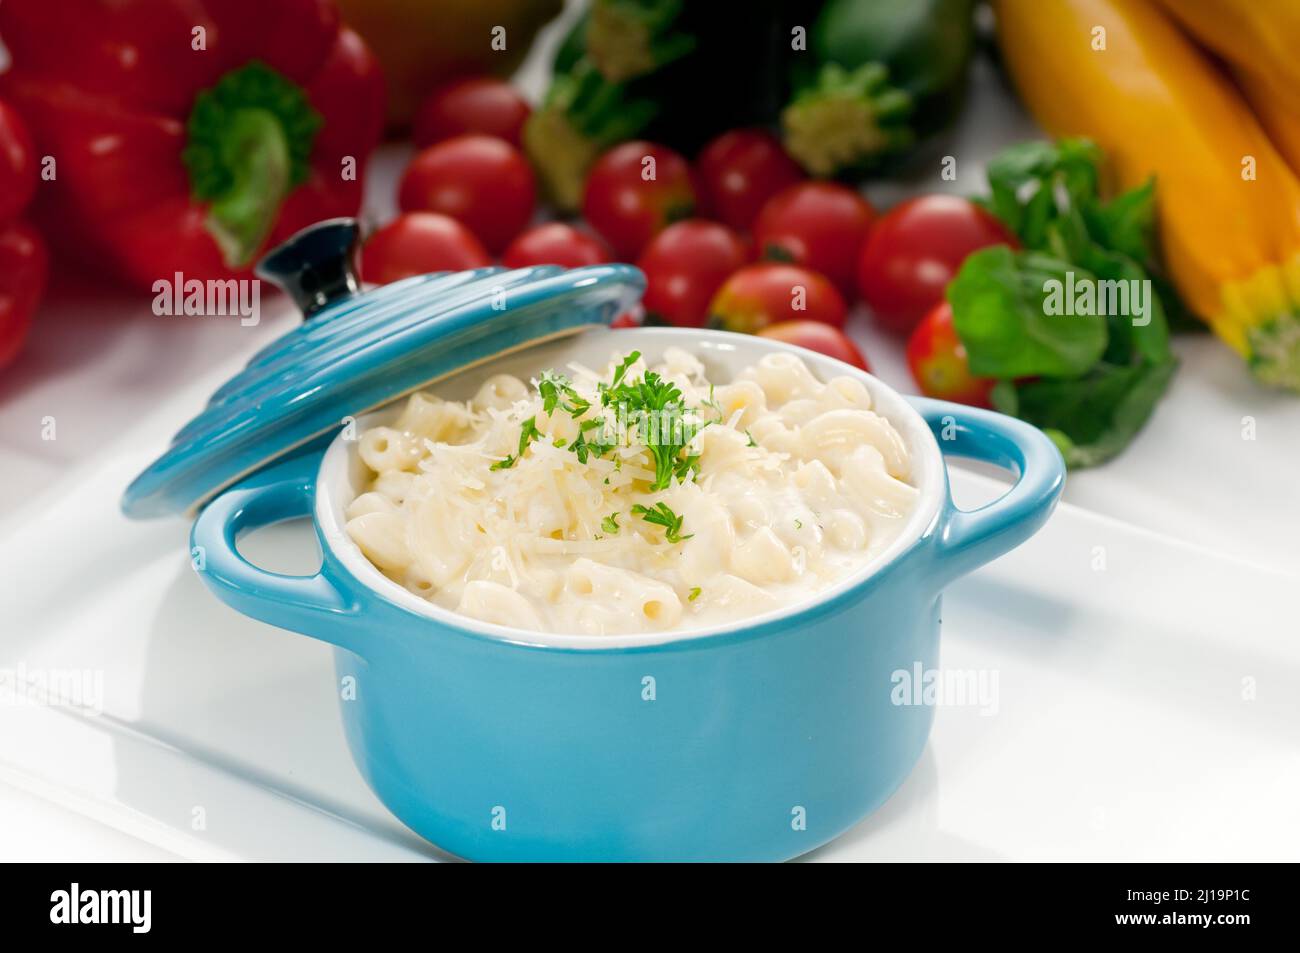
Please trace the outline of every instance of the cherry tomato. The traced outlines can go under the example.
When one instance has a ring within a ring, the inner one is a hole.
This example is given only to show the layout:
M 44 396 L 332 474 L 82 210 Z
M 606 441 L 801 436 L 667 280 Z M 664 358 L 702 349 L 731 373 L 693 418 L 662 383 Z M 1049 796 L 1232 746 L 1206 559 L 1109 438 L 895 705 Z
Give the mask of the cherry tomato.
M 629 311 L 620 314 L 610 324 L 611 329 L 623 329 L 641 327 L 643 322 L 636 313 Z
M 696 194 L 689 165 L 680 154 L 666 147 L 645 141 L 630 141 L 610 149 L 593 166 L 586 181 L 582 205 L 583 215 L 596 231 L 607 240 L 621 260 L 633 261 L 653 236 L 673 222 L 689 217 L 695 209 Z
M 766 327 L 758 331 L 758 336 L 780 341 L 815 351 L 859 368 L 865 371 L 871 371 L 867 361 L 855 344 L 839 329 L 815 321 L 796 320 L 780 322 Z
M 502 256 L 502 263 L 508 268 L 519 268 L 534 265 L 558 265 L 568 268 L 574 268 L 599 264 L 611 261 L 610 249 L 600 239 L 565 223 L 551 222 L 531 228 L 519 235 L 507 248 Z
M 16 357 L 29 331 L 48 276 L 49 258 L 45 244 L 39 233 L 29 224 L 20 221 L 0 226 L 0 367 L 7 365 Z
M 436 88 L 424 101 L 413 120 L 412 138 L 417 147 L 423 148 L 456 136 L 471 133 L 485 134 L 503 139 L 519 148 L 521 144 L 521 130 L 531 111 L 529 104 L 509 82 L 493 77 L 466 77 L 450 81 Z
M 876 213 L 870 204 L 855 190 L 833 182 L 811 181 L 790 187 L 775 196 L 764 205 L 754 225 L 755 242 L 760 257 L 793 262 L 820 272 L 830 279 L 843 294 L 850 297 L 854 290 L 854 277 L 860 250 L 872 226 Z
M 402 211 L 430 211 L 452 216 L 467 226 L 491 252 L 498 253 L 529 223 L 535 207 L 536 189 L 532 171 L 522 154 L 503 139 L 483 135 L 463 135 L 441 142 L 420 152 L 406 169 L 399 186 L 399 204 Z
M 785 151 L 776 137 L 762 130 L 743 129 L 725 132 L 706 145 L 695 161 L 702 205 L 706 214 L 739 231 L 748 231 L 765 203 L 775 194 L 805 178 L 803 170 Z
M 861 253 L 858 274 L 859 289 L 881 327 L 906 335 L 933 308 L 944 300 L 945 289 L 968 255 L 981 248 L 1001 244 L 1019 247 L 1013 235 L 992 215 L 964 198 L 946 195 L 931 195 L 908 200 L 893 208 L 876 223 Z
M 748 245 L 735 232 L 723 225 L 699 219 L 692 219 L 670 225 L 651 240 L 637 261 L 637 266 L 646 274 L 647 286 L 643 302 L 649 320 L 683 327 L 702 327 L 708 318 L 710 302 L 722 283 L 750 259 Z
M 996 383 L 994 379 L 974 377 L 970 372 L 966 350 L 955 330 L 951 305 L 946 300 L 929 312 L 916 327 L 907 341 L 906 354 L 909 370 L 924 395 L 991 409 L 991 392 Z
M 368 282 L 386 284 L 409 276 L 441 271 L 459 271 L 491 265 L 491 257 L 478 239 L 461 223 L 445 215 L 426 212 L 412 212 L 401 215 L 371 235 L 364 245 L 362 253 L 362 277 Z
M 0 223 L 7 223 L 18 215 L 30 201 L 37 183 L 37 162 L 32 141 L 25 124 L 16 111 L 5 102 L 0 101 Z
M 731 331 L 753 333 L 769 325 L 788 320 L 811 320 L 838 328 L 844 325 L 847 308 L 843 298 L 827 278 L 806 268 L 783 263 L 765 262 L 746 266 L 733 274 L 721 287 L 710 305 L 710 325 Z

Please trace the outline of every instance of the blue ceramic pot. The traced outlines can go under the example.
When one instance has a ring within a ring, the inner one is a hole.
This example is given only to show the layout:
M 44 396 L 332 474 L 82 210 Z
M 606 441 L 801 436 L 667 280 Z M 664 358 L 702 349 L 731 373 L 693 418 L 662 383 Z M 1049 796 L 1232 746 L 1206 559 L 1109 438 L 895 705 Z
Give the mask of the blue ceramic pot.
M 328 446 L 257 473 L 215 498 L 196 519 L 191 541 L 205 552 L 204 580 L 219 598 L 248 616 L 331 643 L 339 677 L 355 678 L 355 699 L 340 702 L 347 737 L 359 770 L 382 801 L 409 827 L 450 853 L 477 860 L 780 860 L 802 854 L 836 837 L 884 802 L 906 777 L 924 748 L 934 711 L 925 705 L 896 704 L 895 673 L 938 667 L 940 596 L 945 585 L 1021 543 L 1046 521 L 1063 487 L 1064 465 L 1052 442 L 1032 426 L 998 414 L 930 400 L 903 398 L 869 375 L 822 356 L 765 339 L 714 332 L 644 329 L 584 332 L 463 373 L 433 388 L 446 397 L 464 398 L 489 371 L 529 374 L 576 359 L 591 364 L 636 347 L 653 362 L 667 346 L 686 347 L 701 357 L 718 381 L 774 350 L 793 350 L 821 377 L 856 374 L 908 444 L 920 497 L 906 530 L 880 558 L 812 601 L 719 629 L 613 637 L 547 635 L 480 623 L 430 605 L 379 574 L 343 532 L 343 511 L 363 479 L 345 434 Z M 250 565 L 235 549 L 239 534 L 265 524 L 311 514 L 324 558 L 318 574 L 301 577 L 275 574 Z M 952 505 L 943 457 L 966 456 L 1010 468 L 1019 478 L 1007 496 L 975 512 L 961 512 Z M 396 411 L 380 411 L 358 421 L 357 433 Z

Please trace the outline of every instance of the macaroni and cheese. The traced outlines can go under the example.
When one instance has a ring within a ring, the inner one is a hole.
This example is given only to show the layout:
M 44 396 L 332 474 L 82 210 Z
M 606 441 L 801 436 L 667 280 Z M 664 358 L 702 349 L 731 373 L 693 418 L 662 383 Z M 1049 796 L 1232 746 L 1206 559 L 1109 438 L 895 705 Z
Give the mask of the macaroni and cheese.
M 892 424 L 872 411 L 871 395 L 859 379 L 843 375 L 821 383 L 798 357 L 784 352 L 768 354 L 726 383 L 711 384 L 700 361 L 683 349 L 669 348 L 660 364 L 649 368 L 637 352 L 615 356 L 606 369 L 571 366 L 527 382 L 509 375 L 492 376 L 468 402 L 445 401 L 425 392 L 412 395 L 392 426 L 375 427 L 360 434 L 357 451 L 374 478 L 346 509 L 348 533 L 369 560 L 394 581 L 427 600 L 471 618 L 528 630 L 596 635 L 692 628 L 720 624 L 804 600 L 860 568 L 895 539 L 917 500 L 907 448 Z

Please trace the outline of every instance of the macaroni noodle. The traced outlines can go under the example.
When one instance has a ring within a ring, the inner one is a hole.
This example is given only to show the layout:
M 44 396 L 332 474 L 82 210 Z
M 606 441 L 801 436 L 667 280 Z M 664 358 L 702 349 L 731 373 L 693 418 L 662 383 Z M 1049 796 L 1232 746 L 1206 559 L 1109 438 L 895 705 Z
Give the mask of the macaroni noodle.
M 861 567 L 895 538 L 916 502 L 907 448 L 892 424 L 874 412 L 866 386 L 851 376 L 820 382 L 796 355 L 768 354 L 727 384 L 711 385 L 699 360 L 683 349 L 669 348 L 662 363 L 649 369 L 636 352 L 618 356 L 602 371 L 572 365 L 565 376 L 548 371 L 529 384 L 508 375 L 492 376 L 468 402 L 450 402 L 422 392 L 411 397 L 394 424 L 366 430 L 356 450 L 374 478 L 346 509 L 348 533 L 368 559 L 390 578 L 430 602 L 475 619 L 530 630 L 594 635 L 699 628 L 753 615 L 806 599 Z

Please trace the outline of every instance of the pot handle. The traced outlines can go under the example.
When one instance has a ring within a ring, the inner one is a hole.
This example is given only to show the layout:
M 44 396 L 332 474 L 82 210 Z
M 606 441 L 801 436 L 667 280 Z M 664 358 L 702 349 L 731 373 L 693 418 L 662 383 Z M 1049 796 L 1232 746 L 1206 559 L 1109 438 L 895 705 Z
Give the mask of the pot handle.
M 313 575 L 301 576 L 272 572 L 254 566 L 237 550 L 237 538 L 247 531 L 284 520 L 309 515 L 314 509 L 315 479 L 320 460 L 319 453 L 307 453 L 260 471 L 214 498 L 199 515 L 191 532 L 191 553 L 200 577 L 219 599 L 246 616 L 355 651 L 349 638 L 360 607 L 331 576 L 328 561 Z
M 940 567 L 941 585 L 966 574 L 1008 552 L 1032 536 L 1048 519 L 1063 491 L 1066 465 L 1056 445 L 1039 429 L 1014 417 L 950 402 L 916 397 L 909 399 L 929 425 L 944 456 L 963 457 L 987 462 L 1014 472 L 1019 478 L 1005 495 L 973 511 L 957 510 L 949 495 L 937 540 L 936 553 Z

